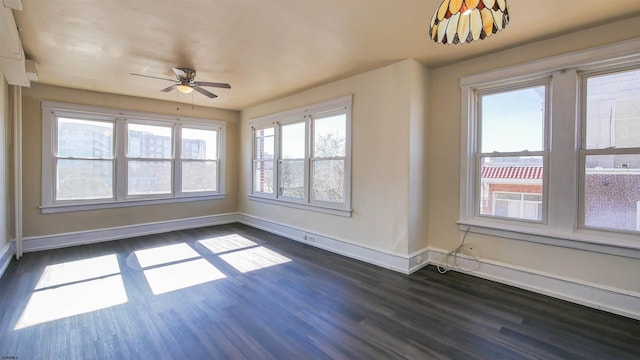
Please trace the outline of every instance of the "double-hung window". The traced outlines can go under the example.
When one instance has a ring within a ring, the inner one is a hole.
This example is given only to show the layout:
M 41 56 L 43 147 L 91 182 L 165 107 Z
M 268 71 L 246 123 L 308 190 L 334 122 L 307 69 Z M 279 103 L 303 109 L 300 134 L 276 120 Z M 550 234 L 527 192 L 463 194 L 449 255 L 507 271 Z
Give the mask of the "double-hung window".
M 461 150 L 460 229 L 491 235 L 589 249 L 615 254 L 625 254 L 625 248 L 640 249 L 637 236 L 640 232 L 640 57 L 640 41 L 631 41 L 471 76 L 461 79 Z
M 173 128 L 169 125 L 157 125 L 141 124 L 130 121 L 126 123 L 127 131 L 127 154 L 126 158 L 127 166 L 127 197 L 168 194 L 172 194 L 173 152 Z
M 631 69 L 585 72 L 582 77 L 583 139 L 580 154 L 581 200 L 581 226 L 589 228 L 634 232 L 640 231 L 640 66 Z
M 201 119 L 183 118 L 178 119 L 162 115 L 142 113 L 128 113 L 114 110 L 52 102 L 43 102 L 42 197 L 42 211 L 46 213 L 184 201 L 224 198 L 224 146 L 225 122 Z
M 93 119 L 89 117 L 82 118 L 71 115 L 58 117 L 55 126 L 56 141 L 54 147 L 52 157 L 52 164 L 55 174 L 55 201 L 80 201 L 94 199 L 112 199 L 114 195 L 115 141 L 115 121 Z
M 252 189 L 250 197 L 255 200 L 279 203 L 284 205 L 348 216 L 350 215 L 350 139 L 351 117 L 351 96 L 341 98 L 252 120 Z
M 508 218 L 538 222 L 544 221 L 546 204 L 544 199 L 545 189 L 544 173 L 548 155 L 547 97 L 548 85 L 545 80 L 539 83 L 517 85 L 504 88 L 492 88 L 485 90 L 477 90 L 477 121 L 478 133 L 476 141 L 475 168 L 479 175 L 476 180 L 475 205 L 478 215 L 487 217 Z

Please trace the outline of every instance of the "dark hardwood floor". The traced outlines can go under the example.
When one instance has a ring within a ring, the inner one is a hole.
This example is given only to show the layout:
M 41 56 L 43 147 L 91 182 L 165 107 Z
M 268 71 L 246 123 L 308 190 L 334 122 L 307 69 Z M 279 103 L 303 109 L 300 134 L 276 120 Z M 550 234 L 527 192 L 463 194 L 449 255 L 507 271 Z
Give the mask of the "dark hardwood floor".
M 19 261 L 13 261 L 0 281 L 0 357 L 21 359 L 422 359 L 640 359 L 640 322 L 455 272 L 441 275 L 431 266 L 408 276 L 349 259 L 239 224 L 232 224 L 28 254 Z

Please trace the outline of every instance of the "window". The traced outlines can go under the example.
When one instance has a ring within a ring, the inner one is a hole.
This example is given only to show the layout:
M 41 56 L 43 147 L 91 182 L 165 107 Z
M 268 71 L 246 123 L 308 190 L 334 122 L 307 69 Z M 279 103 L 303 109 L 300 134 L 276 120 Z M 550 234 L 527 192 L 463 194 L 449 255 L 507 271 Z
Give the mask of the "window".
M 69 117 L 59 117 L 57 123 L 56 130 L 57 140 L 53 157 L 55 164 L 56 183 L 55 201 L 68 201 L 94 199 L 110 199 L 114 197 L 113 184 L 114 160 L 114 123 L 107 121 L 82 120 Z
M 181 184 L 182 192 L 186 193 L 209 192 L 216 192 L 218 188 L 217 174 L 219 165 L 218 154 L 218 130 L 213 130 L 202 128 L 195 128 L 181 127 L 181 142 L 182 148 L 181 165 L 182 169 L 181 174 Z
M 351 96 L 325 102 L 257 119 L 251 121 L 253 137 L 253 174 L 251 198 L 256 200 L 265 201 L 342 215 L 350 216 L 350 134 Z
M 598 73 L 592 74 L 586 72 L 583 77 L 584 137 L 581 153 L 581 175 L 584 186 L 581 198 L 583 213 L 582 223 L 583 227 L 625 231 L 637 231 L 640 227 L 638 223 L 638 202 L 640 202 L 640 68 L 626 71 Z
M 254 128 L 253 161 L 253 194 L 273 194 L 274 188 L 275 137 L 275 128 L 271 125 L 264 128 Z
M 165 194 L 170 194 L 172 190 L 173 139 L 171 126 L 144 125 L 135 123 L 127 123 L 127 196 Z
M 220 198 L 224 196 L 223 171 L 223 148 L 225 127 L 223 122 L 198 119 L 178 119 L 152 114 L 133 113 L 125 114 L 119 111 L 52 102 L 43 102 L 42 209 L 44 213 L 170 202 Z
M 493 198 L 493 205 L 491 214 L 496 216 L 516 218 L 521 219 L 540 220 L 542 216 L 542 194 L 495 192 Z
M 547 143 L 548 133 L 546 105 L 547 83 L 538 85 L 527 85 L 510 90 L 492 89 L 488 92 L 478 91 L 477 107 L 479 134 L 477 141 L 476 160 L 480 175 L 478 179 L 480 189 L 477 193 L 478 215 L 509 218 L 542 222 L 546 203 L 542 195 L 544 191 L 544 171 L 547 155 Z M 540 207 L 536 206 L 536 211 L 525 211 L 523 196 L 512 192 L 535 194 L 540 203 Z
M 640 188 L 640 80 L 640 42 L 633 41 L 544 60 L 462 78 L 461 139 L 460 228 L 466 230 L 470 225 L 473 232 L 600 251 L 613 254 L 624 254 L 623 247 L 638 247 Z

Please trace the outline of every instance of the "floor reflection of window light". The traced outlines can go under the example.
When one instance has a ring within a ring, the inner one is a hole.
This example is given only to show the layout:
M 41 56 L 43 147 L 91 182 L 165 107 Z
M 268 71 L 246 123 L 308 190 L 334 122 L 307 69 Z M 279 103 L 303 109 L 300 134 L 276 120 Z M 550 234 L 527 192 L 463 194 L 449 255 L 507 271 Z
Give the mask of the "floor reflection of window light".
M 229 235 L 205 239 L 197 241 L 215 254 L 232 251 L 249 247 L 256 246 L 256 243 L 240 235 L 236 234 L 231 234 L 233 235 Z
M 144 270 L 144 274 L 151 289 L 153 294 L 157 295 L 193 286 L 220 279 L 227 277 L 205 259 L 198 259 L 170 265 Z
M 36 291 L 31 296 L 14 330 L 20 329 L 68 317 L 87 313 L 126 303 L 128 300 L 121 275 L 118 274 L 98 279 L 76 282 L 72 284 Z
M 80 281 L 97 278 L 120 273 L 120 269 L 116 255 L 108 255 L 47 266 L 40 278 L 35 288 L 36 290 L 59 285 L 68 284 Z
M 135 254 L 140 266 L 144 268 L 188 259 L 200 257 L 200 255 L 192 248 L 188 244 L 180 243 L 179 244 L 169 245 L 148 249 L 135 251 Z
M 225 261 L 235 268 L 237 270 L 244 273 L 269 267 L 285 263 L 292 260 L 264 247 L 255 247 L 249 249 L 227 253 L 219 256 Z

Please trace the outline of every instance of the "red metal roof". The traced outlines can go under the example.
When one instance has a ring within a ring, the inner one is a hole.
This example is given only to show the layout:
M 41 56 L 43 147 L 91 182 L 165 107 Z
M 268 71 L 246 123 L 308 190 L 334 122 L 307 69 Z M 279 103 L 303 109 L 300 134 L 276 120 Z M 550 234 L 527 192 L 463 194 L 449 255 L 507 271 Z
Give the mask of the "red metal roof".
M 543 175 L 543 170 L 542 166 L 484 166 L 481 170 L 481 178 L 486 178 L 518 179 L 542 179 Z

